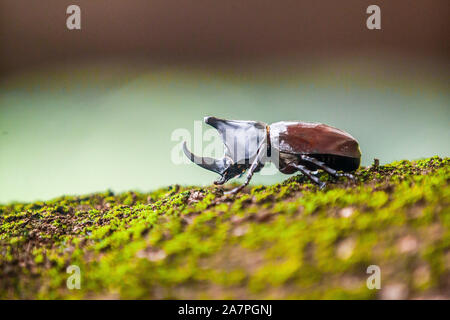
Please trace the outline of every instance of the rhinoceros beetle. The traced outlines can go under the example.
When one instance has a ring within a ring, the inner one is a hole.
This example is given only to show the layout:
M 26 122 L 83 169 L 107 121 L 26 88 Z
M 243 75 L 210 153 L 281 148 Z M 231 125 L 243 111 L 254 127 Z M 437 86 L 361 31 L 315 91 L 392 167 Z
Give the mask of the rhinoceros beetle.
M 288 175 L 298 171 L 305 175 L 322 189 L 326 184 L 318 179 L 313 171 L 320 169 L 335 177 L 343 176 L 354 179 L 350 173 L 358 168 L 360 164 L 361 154 L 358 143 L 350 134 L 336 128 L 320 123 L 285 121 L 278 122 L 268 125 L 262 122 L 252 121 L 227 120 L 214 117 L 205 117 L 203 121 L 218 130 L 225 146 L 225 153 L 223 159 L 217 159 L 196 156 L 187 149 L 186 142 L 183 143 L 183 151 L 188 158 L 201 167 L 220 174 L 221 178 L 213 183 L 220 185 L 237 176 L 241 175 L 247 170 L 249 170 L 244 184 L 228 192 L 234 194 L 243 189 L 250 181 L 254 173 L 260 171 L 266 162 L 274 162 L 280 172 Z M 336 171 L 341 169 L 343 173 Z

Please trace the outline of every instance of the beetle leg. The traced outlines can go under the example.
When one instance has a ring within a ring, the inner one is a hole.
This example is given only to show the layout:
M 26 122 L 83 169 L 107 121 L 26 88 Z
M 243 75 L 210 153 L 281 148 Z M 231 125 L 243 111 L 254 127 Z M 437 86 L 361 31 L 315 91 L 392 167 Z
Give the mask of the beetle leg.
M 311 171 L 304 166 L 300 164 L 291 163 L 291 165 L 298 169 L 301 173 L 305 175 L 312 181 L 318 185 L 320 189 L 323 189 L 326 185 L 326 183 L 321 181 L 320 180 L 318 177 L 313 175 Z
M 352 174 L 348 173 L 340 173 L 333 169 L 329 167 L 324 163 L 312 157 L 310 157 L 306 155 L 301 155 L 300 158 L 305 161 L 307 161 L 313 164 L 322 169 L 329 174 L 335 177 L 340 177 L 344 176 L 349 178 L 355 180 L 355 178 Z
M 224 193 L 225 194 L 235 194 L 242 190 L 244 187 L 248 185 L 254 173 L 260 162 L 259 163 L 261 152 L 262 154 L 262 148 L 258 153 L 249 169 L 245 182 L 241 185 L 229 191 Z

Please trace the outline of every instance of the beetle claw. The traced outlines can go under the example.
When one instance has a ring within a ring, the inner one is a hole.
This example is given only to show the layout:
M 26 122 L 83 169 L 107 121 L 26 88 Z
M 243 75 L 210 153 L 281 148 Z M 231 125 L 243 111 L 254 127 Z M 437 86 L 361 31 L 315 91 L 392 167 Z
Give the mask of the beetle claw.
M 229 191 L 224 192 L 225 195 L 234 195 L 238 193 L 242 188 L 242 186 L 238 186 L 240 187 L 237 187 Z
M 353 180 L 354 181 L 356 181 L 356 177 L 353 175 L 349 173 L 339 173 L 338 175 L 339 177 L 343 176 Z
M 222 185 L 228 180 L 224 177 L 226 176 L 221 176 L 218 180 L 214 181 L 214 184 L 217 185 Z

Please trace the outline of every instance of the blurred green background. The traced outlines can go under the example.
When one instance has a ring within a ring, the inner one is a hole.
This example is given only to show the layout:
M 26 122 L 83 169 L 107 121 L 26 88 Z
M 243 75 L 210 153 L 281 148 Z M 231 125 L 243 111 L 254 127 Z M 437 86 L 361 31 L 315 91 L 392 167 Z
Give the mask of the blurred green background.
M 269 123 L 282 120 L 298 120 L 323 122 L 348 131 L 359 140 L 363 154 L 362 165 L 368 165 L 377 157 L 382 163 L 402 159 L 415 159 L 435 155 L 448 156 L 450 152 L 449 118 L 450 114 L 448 89 L 439 82 L 405 75 L 376 75 L 377 66 L 372 64 L 373 78 L 363 77 L 371 71 L 356 69 L 354 63 L 313 68 L 307 72 L 292 69 L 288 72 L 269 73 L 252 71 L 237 74 L 219 70 L 215 72 L 197 72 L 178 68 L 138 69 L 129 67 L 118 70 L 108 65 L 83 66 L 72 70 L 46 72 L 45 77 L 37 73 L 14 79 L 4 84 L 0 94 L 0 201 L 46 199 L 64 194 L 80 194 L 108 189 L 119 191 L 131 189 L 148 190 L 172 184 L 210 184 L 217 176 L 192 164 L 175 165 L 171 160 L 171 151 L 178 142 L 171 140 L 171 133 L 178 128 L 185 128 L 193 133 L 194 121 L 209 115 L 227 118 L 260 120 Z M 285 176 L 278 174 L 274 176 L 255 175 L 253 183 L 271 183 L 282 180 Z
M 314 5 L 281 1 L 275 10 L 272 4 L 253 1 L 195 5 L 171 1 L 163 2 L 79 1 L 83 13 L 82 30 L 68 31 L 65 27 L 65 9 L 70 2 L 47 0 L 49 6 L 6 0 L 1 3 L 0 26 L 0 202 L 44 200 L 65 194 L 82 194 L 109 189 L 114 191 L 135 190 L 146 191 L 173 184 L 210 185 L 218 176 L 191 164 L 174 165 L 171 160 L 171 151 L 178 142 L 170 140 L 173 130 L 184 127 L 193 133 L 194 121 L 209 115 L 231 119 L 258 120 L 269 123 L 282 120 L 296 120 L 322 122 L 348 131 L 361 143 L 362 165 L 368 165 L 377 157 L 382 163 L 403 159 L 416 159 L 435 155 L 446 156 L 450 154 L 449 121 L 450 117 L 448 31 L 447 1 L 419 1 L 413 8 L 404 0 L 382 6 L 382 30 L 370 31 L 365 28 L 365 9 L 370 2 L 353 1 L 340 5 L 330 1 Z M 273 176 L 255 175 L 253 183 L 272 183 L 288 177 L 278 174 Z

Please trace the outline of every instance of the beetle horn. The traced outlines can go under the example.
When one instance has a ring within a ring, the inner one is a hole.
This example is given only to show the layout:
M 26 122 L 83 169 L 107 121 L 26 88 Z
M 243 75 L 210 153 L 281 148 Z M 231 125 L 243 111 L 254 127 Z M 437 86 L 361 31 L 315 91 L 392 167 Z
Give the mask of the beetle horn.
M 229 166 L 225 158 L 219 160 L 207 157 L 201 157 L 197 156 L 188 150 L 187 146 L 185 141 L 183 144 L 183 150 L 186 156 L 193 162 L 203 168 L 217 173 L 221 175 L 223 174 L 228 167 Z

